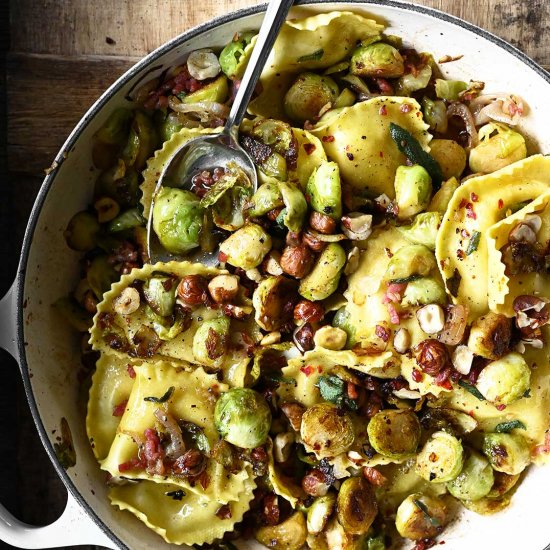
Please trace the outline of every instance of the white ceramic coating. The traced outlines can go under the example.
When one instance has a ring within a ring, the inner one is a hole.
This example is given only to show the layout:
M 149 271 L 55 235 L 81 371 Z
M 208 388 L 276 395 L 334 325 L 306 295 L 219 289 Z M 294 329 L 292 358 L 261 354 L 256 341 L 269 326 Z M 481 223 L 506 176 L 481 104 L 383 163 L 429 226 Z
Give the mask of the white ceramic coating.
M 142 67 L 139 73 L 124 83 L 124 76 L 117 85 L 118 89 L 101 109 L 92 116 L 73 147 L 58 168 L 37 220 L 24 275 L 23 335 L 32 391 L 45 432 L 53 444 L 62 416 L 68 420 L 77 452 L 77 465 L 67 471 L 70 482 L 106 528 L 126 546 L 136 550 L 169 547 L 161 539 L 130 514 L 119 512 L 109 504 L 104 479 L 90 448 L 85 431 L 85 403 L 78 400 L 79 341 L 75 334 L 56 317 L 50 306 L 57 298 L 70 292 L 78 279 L 78 254 L 68 249 L 63 238 L 63 231 L 72 215 L 90 203 L 96 173 L 91 162 L 91 138 L 114 108 L 128 104 L 125 97 L 134 83 L 148 73 L 148 78 L 158 75 L 166 67 L 180 63 L 191 50 L 208 46 L 223 47 L 237 31 L 259 28 L 261 14 L 252 14 L 220 25 L 173 47 L 159 58 Z M 388 5 L 384 6 L 343 2 L 295 8 L 291 13 L 294 17 L 335 9 L 355 11 L 372 17 L 388 25 L 388 32 L 401 36 L 418 50 L 432 52 L 437 59 L 447 54 L 464 56 L 458 61 L 441 66 L 446 76 L 463 80 L 484 80 L 487 92 L 504 91 L 520 94 L 531 108 L 522 125 L 522 131 L 531 137 L 531 151 L 550 153 L 550 84 L 518 58 L 486 38 L 458 25 L 429 14 Z M 494 516 L 482 517 L 466 512 L 460 522 L 445 531 L 445 549 L 542 550 L 550 541 L 546 500 L 550 492 L 550 469 L 531 468 L 507 510 Z M 61 532 L 57 537 L 51 531 L 42 548 L 53 542 L 57 545 L 70 544 Z M 79 542 L 99 543 L 98 539 Z

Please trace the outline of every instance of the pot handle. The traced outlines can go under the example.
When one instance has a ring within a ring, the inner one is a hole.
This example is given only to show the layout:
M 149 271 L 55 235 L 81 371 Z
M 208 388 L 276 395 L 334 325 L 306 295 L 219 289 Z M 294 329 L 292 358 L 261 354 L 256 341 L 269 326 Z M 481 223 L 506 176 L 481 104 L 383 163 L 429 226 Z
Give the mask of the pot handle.
M 0 298 L 0 348 L 6 350 L 14 359 L 18 360 L 19 356 L 17 344 L 17 297 L 18 281 L 16 280 L 12 285 L 4 297 Z
M 56 521 L 49 525 L 41 527 L 31 526 L 18 520 L 0 504 L 0 540 L 18 548 L 35 549 L 43 549 L 63 546 L 94 545 L 105 547 L 114 550 L 118 550 L 118 546 L 102 531 L 84 511 L 69 491 L 66 508 L 63 513 Z

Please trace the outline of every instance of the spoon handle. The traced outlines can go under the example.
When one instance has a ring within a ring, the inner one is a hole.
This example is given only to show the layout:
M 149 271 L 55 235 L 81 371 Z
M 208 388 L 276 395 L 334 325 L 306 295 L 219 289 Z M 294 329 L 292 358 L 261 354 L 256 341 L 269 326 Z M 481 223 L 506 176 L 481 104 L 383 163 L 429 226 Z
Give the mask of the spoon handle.
M 268 5 L 266 11 L 252 54 L 241 82 L 234 101 L 225 126 L 225 133 L 231 133 L 233 129 L 240 126 L 246 112 L 247 107 L 268 57 L 272 49 L 274 43 L 290 9 L 293 4 L 293 0 L 271 0 Z

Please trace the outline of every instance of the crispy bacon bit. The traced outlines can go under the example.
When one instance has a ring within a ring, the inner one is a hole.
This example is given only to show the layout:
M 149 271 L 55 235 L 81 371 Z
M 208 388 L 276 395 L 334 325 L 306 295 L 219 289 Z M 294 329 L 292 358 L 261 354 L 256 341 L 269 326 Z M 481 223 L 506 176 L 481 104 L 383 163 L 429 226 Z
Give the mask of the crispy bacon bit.
M 123 463 L 119 464 L 118 468 L 119 472 L 123 473 L 129 471 L 137 469 L 144 469 L 146 465 L 144 461 L 138 457 L 135 457 L 128 461 Z
M 112 415 L 115 417 L 120 417 L 124 414 L 128 401 L 127 399 L 118 404 L 118 405 L 114 406 Z
M 206 193 L 225 173 L 225 168 L 217 167 L 211 172 L 206 170 L 196 174 L 192 177 L 190 190 L 200 198 L 204 197 Z
M 432 547 L 435 546 L 436 542 L 435 540 L 430 538 L 425 538 L 427 539 L 422 539 L 417 541 L 415 545 L 411 550 L 427 550 Z
M 446 367 L 438 373 L 434 380 L 435 384 L 448 390 L 452 390 L 452 386 L 450 381 L 450 377 L 452 372 L 452 367 Z
M 405 290 L 407 286 L 407 283 L 392 283 L 388 285 L 388 288 L 382 300 L 382 304 L 387 304 L 391 302 L 396 303 L 400 303 L 403 297 Z
M 367 479 L 371 485 L 378 487 L 384 485 L 387 481 L 386 477 L 381 474 L 376 468 L 366 466 L 362 468 L 362 473 L 363 477 Z
M 401 324 L 400 323 L 400 318 L 399 314 L 394 306 L 390 303 L 388 303 L 387 306 L 388 311 L 390 318 L 390 322 L 395 325 Z
M 327 135 L 322 137 L 322 141 L 326 143 L 334 142 L 335 141 L 335 137 L 332 135 Z
M 310 155 L 315 151 L 316 147 L 314 144 L 310 143 L 306 143 L 302 145 L 307 155 Z
M 385 342 L 388 342 L 390 335 L 390 333 L 387 328 L 382 325 L 376 325 L 375 330 L 375 334 Z
M 128 365 L 127 368 L 127 372 L 131 379 L 135 379 L 136 375 L 135 371 L 132 365 Z
M 230 505 L 226 504 L 222 506 L 216 511 L 216 516 L 221 519 L 223 520 L 227 519 L 231 519 L 232 515 Z
M 499 199 L 498 202 L 498 209 L 502 209 L 504 205 L 504 203 L 503 199 Z
M 406 103 L 400 107 L 400 111 L 405 114 L 410 112 L 412 110 L 412 106 L 410 104 Z
M 379 110 L 379 114 L 382 116 L 386 116 L 387 114 L 387 109 L 385 105 L 382 105 Z
M 535 447 L 533 451 L 533 456 L 536 456 L 541 454 L 550 453 L 550 429 L 546 431 L 544 443 Z
M 473 204 L 469 203 L 466 204 L 466 209 L 467 213 L 466 216 L 471 219 L 477 219 L 477 216 L 473 208 Z
M 470 195 L 470 200 L 473 202 L 478 202 L 479 198 L 477 194 L 475 192 L 471 192 Z
M 300 371 L 306 375 L 308 377 L 315 372 L 315 368 L 311 365 L 306 365 L 308 366 L 302 366 L 300 369 Z

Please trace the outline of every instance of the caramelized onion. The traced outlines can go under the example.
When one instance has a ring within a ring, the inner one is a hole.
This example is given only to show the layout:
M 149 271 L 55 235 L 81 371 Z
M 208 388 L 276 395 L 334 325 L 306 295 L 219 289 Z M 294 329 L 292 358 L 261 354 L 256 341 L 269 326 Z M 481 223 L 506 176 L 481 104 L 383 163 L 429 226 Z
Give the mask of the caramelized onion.
M 186 451 L 181 429 L 174 417 L 169 413 L 159 408 L 154 411 L 154 415 L 157 420 L 167 431 L 170 437 L 170 443 L 165 449 L 167 458 L 175 459 L 183 455 Z
M 469 136 L 468 148 L 473 148 L 477 146 L 479 142 L 478 134 L 475 125 L 474 117 L 469 109 L 465 104 L 458 102 L 454 102 L 447 108 L 447 116 L 448 118 L 456 116 L 462 119 L 465 125 L 465 129 Z
M 467 324 L 469 309 L 467 306 L 461 305 L 448 306 L 444 328 L 438 335 L 438 340 L 443 343 L 449 345 L 458 345 L 463 339 Z

